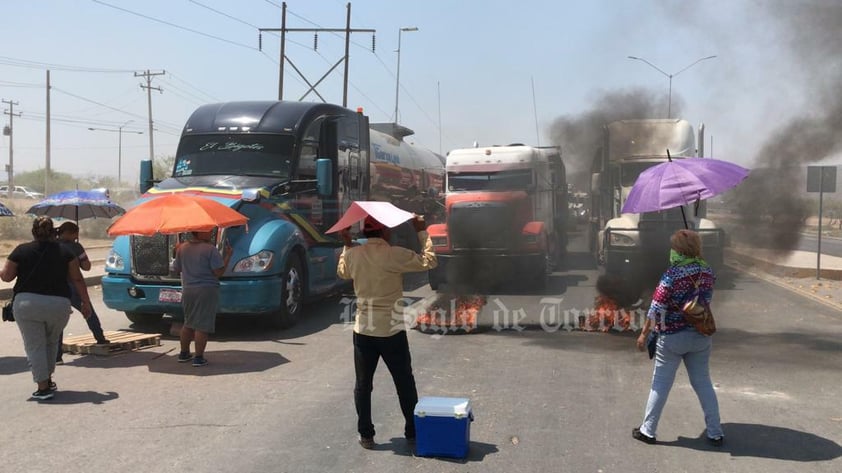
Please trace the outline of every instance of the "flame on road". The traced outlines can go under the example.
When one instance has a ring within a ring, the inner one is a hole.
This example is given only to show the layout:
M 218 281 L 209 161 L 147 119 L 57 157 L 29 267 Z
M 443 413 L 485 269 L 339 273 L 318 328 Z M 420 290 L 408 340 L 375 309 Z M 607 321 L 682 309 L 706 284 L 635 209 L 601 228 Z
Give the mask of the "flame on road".
M 462 331 L 467 333 L 476 330 L 478 314 L 487 303 L 486 295 L 442 295 L 416 318 L 416 328 L 422 331 Z

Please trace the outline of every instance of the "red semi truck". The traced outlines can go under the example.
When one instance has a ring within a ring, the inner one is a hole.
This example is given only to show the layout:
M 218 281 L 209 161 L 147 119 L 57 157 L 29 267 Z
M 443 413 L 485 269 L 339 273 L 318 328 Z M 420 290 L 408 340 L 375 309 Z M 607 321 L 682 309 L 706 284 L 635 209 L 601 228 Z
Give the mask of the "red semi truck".
M 440 265 L 428 274 L 431 288 L 436 289 L 443 283 L 485 283 L 491 275 L 495 281 L 525 279 L 540 286 L 544 284 L 552 268 L 559 263 L 566 249 L 566 224 L 568 212 L 566 173 L 559 148 L 511 145 L 452 150 L 446 157 L 445 223 L 430 225 L 428 229 Z

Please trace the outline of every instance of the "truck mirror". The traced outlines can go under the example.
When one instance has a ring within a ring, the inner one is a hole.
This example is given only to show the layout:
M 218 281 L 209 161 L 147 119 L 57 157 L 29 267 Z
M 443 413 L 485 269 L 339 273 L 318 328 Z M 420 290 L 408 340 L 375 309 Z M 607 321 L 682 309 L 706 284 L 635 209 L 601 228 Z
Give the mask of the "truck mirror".
M 153 185 L 153 168 L 151 160 L 140 160 L 140 177 L 139 188 L 140 194 L 146 193 Z
M 333 178 L 333 162 L 327 158 L 319 158 L 316 162 L 317 191 L 320 196 L 326 197 L 332 195 L 334 187 Z
M 599 193 L 601 186 L 601 174 L 599 173 L 593 173 L 591 177 L 591 192 L 597 194 L 595 193 Z

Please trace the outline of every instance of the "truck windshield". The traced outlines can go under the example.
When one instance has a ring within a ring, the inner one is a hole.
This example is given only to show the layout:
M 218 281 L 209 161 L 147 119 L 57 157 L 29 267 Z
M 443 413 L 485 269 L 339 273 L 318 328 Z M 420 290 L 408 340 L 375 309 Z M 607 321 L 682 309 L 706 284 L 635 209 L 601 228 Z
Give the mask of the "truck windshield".
M 179 144 L 174 168 L 173 177 L 179 177 L 209 175 L 241 175 L 274 177 L 283 179 L 289 177 L 293 159 L 294 137 L 286 135 L 250 134 L 221 134 L 217 135 L 197 135 L 183 136 Z
M 628 187 L 633 186 L 638 176 L 645 170 L 655 165 L 660 164 L 660 162 L 637 162 L 633 163 L 626 163 L 621 166 L 621 187 Z
M 448 184 L 449 190 L 454 191 L 491 190 L 493 191 L 516 190 L 523 190 L 532 185 L 532 174 L 531 170 L 512 170 L 487 173 L 448 173 Z

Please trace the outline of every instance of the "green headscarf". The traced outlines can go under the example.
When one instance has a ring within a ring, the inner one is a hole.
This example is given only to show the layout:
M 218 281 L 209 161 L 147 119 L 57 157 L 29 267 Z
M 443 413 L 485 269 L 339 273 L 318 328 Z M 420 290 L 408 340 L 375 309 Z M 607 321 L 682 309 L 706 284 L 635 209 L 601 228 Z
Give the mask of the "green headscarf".
M 669 256 L 671 266 L 681 266 L 686 265 L 692 263 L 697 263 L 703 267 L 707 267 L 708 265 L 702 258 L 698 257 L 690 257 L 682 254 L 671 248 Z

